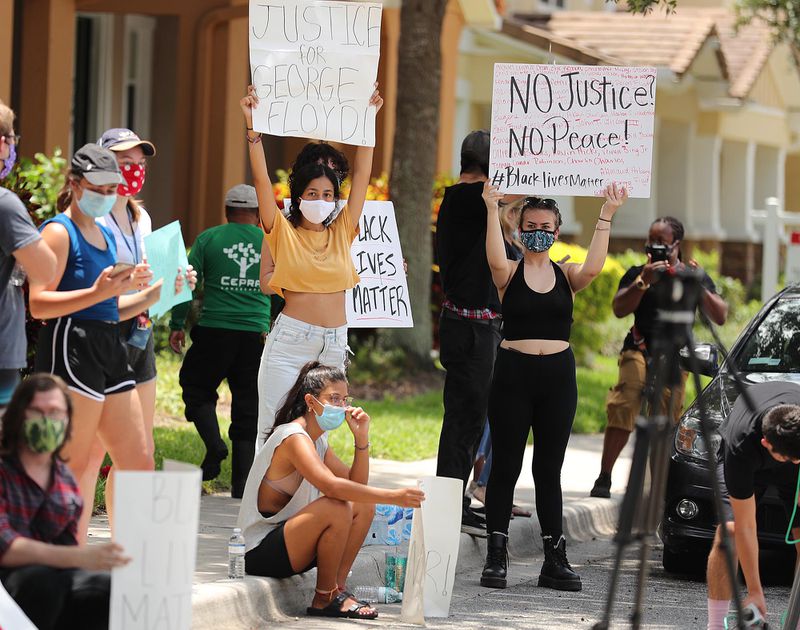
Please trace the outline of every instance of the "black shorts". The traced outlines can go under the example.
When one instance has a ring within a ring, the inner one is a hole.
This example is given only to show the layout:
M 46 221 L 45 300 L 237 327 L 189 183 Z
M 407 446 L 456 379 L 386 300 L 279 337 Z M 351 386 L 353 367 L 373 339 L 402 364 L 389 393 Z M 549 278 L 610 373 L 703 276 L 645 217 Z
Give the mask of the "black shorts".
M 285 542 L 284 533 L 284 523 L 282 523 L 265 537 L 258 546 L 246 553 L 245 558 L 245 569 L 247 574 L 265 577 L 284 578 L 305 573 L 316 566 L 316 559 L 307 567 L 300 571 L 296 571 L 292 568 Z
M 792 515 L 796 498 L 797 478 L 795 474 L 787 475 L 776 471 L 774 476 L 760 478 L 755 485 L 754 493 L 756 504 L 761 500 L 769 485 L 773 485 L 783 506 L 787 524 Z M 724 462 L 718 458 L 716 471 L 718 484 L 720 489 L 725 522 L 734 522 L 734 517 L 729 495 L 724 476 Z M 796 513 L 792 528 L 800 528 L 800 506 Z
M 38 340 L 35 366 L 37 371 L 50 373 L 61 377 L 72 391 L 97 401 L 104 401 L 107 394 L 116 394 L 133 389 L 136 384 L 133 371 L 128 364 L 128 356 L 118 323 L 89 320 L 78 320 L 66 317 L 48 321 L 41 331 Z
M 155 379 L 157 375 L 154 345 L 154 329 L 151 328 L 150 334 L 145 348 L 141 349 L 125 342 L 128 355 L 128 363 L 133 371 L 135 380 L 137 385 L 151 381 Z M 127 340 L 130 334 L 132 329 L 138 325 L 136 317 L 120 324 L 123 340 Z

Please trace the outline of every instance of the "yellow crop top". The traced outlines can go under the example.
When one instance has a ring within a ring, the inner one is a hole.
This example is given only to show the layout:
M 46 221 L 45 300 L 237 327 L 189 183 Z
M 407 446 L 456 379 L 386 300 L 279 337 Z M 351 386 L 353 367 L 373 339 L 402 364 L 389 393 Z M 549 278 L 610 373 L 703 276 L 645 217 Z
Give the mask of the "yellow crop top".
M 293 226 L 280 212 L 276 212 L 272 230 L 264 236 L 274 260 L 275 268 L 269 286 L 282 298 L 284 290 L 309 293 L 334 293 L 353 288 L 360 280 L 352 261 L 351 246 L 358 232 L 358 227 L 352 225 L 348 211 L 345 207 L 331 225 L 319 232 Z

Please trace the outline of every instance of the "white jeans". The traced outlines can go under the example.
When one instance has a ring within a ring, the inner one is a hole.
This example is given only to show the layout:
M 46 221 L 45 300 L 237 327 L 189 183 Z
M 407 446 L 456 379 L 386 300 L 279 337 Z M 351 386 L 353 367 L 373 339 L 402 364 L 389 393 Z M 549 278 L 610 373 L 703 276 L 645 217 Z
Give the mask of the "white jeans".
M 348 349 L 347 342 L 347 326 L 335 328 L 326 328 L 309 324 L 280 313 L 267 339 L 263 352 L 258 377 L 259 410 L 256 449 L 260 449 L 267 439 L 266 434 L 274 424 L 276 412 L 285 401 L 285 396 L 294 384 L 303 366 L 310 361 L 318 361 L 324 365 L 345 369 Z

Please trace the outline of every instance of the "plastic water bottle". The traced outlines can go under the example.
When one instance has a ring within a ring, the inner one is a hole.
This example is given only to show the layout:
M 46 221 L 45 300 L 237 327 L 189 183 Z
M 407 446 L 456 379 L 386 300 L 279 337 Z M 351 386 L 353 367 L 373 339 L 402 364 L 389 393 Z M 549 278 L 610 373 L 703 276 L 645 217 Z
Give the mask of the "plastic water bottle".
M 370 603 L 394 603 L 402 601 L 402 593 L 396 591 L 395 589 L 387 587 L 365 586 L 357 586 L 354 590 L 354 595 L 358 600 Z
M 234 528 L 233 533 L 229 540 L 228 546 L 229 562 L 229 579 L 236 580 L 241 580 L 244 578 L 245 558 L 245 539 L 240 528 Z

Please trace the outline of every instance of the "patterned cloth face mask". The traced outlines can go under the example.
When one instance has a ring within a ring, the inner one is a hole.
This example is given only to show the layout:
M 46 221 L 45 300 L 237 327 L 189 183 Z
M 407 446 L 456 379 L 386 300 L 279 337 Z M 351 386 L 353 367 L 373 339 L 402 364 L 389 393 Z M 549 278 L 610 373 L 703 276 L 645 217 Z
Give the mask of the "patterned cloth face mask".
M 539 229 L 527 231 L 521 231 L 520 235 L 520 239 L 524 246 L 530 251 L 540 253 L 547 251 L 552 247 L 556 239 L 555 232 Z
M 140 193 L 145 181 L 146 173 L 146 166 L 138 164 L 126 164 L 120 167 L 122 175 L 126 182 L 119 185 L 117 191 L 120 196 L 131 197 Z
M 6 178 L 11 172 L 16 161 L 16 144 L 9 144 L 9 154 L 7 158 L 5 158 L 3 167 L 0 171 L 0 180 Z
M 45 416 L 28 418 L 23 422 L 23 434 L 25 441 L 30 449 L 34 452 L 39 454 L 55 452 L 63 444 L 66 433 L 67 423 L 62 420 Z

